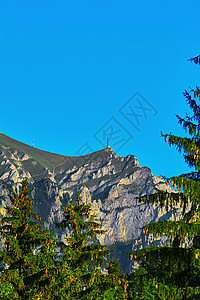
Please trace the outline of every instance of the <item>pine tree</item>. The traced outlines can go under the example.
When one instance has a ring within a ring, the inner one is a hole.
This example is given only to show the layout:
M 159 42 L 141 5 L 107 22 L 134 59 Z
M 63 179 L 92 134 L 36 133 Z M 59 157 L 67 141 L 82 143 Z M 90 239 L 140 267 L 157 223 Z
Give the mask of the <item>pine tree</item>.
M 67 243 L 61 243 L 61 251 L 63 255 L 60 262 L 60 273 L 56 281 L 60 288 L 60 293 L 66 295 L 66 299 L 91 299 L 126 299 L 126 294 L 127 282 L 125 277 L 119 277 L 118 274 L 107 274 L 102 272 L 102 267 L 108 264 L 106 257 L 110 256 L 110 250 L 106 249 L 105 245 L 94 243 L 93 241 L 97 234 L 105 234 L 105 231 L 101 229 L 101 225 L 95 221 L 96 215 L 92 215 L 91 206 L 81 202 L 81 196 L 78 192 L 76 201 L 69 199 L 69 205 L 66 205 L 63 210 L 64 218 L 62 222 L 56 225 L 63 230 L 69 229 L 71 233 L 70 237 L 67 237 Z
M 180 211 L 183 217 L 179 220 L 165 220 L 154 223 L 150 223 L 143 227 L 143 233 L 148 235 L 152 234 L 157 237 L 161 237 L 166 236 L 169 240 L 169 246 L 146 248 L 139 250 L 134 253 L 134 259 L 138 262 L 140 266 L 130 277 L 130 292 L 132 299 L 164 299 L 200 299 L 200 226 L 199 217 L 200 209 L 199 204 L 200 184 L 200 106 L 198 102 L 200 99 L 200 89 L 197 87 L 183 93 L 186 100 L 192 111 L 191 115 L 186 114 L 185 118 L 176 115 L 180 124 L 187 133 L 189 137 L 182 137 L 171 134 L 165 134 L 161 133 L 161 135 L 170 146 L 174 145 L 178 151 L 183 153 L 186 164 L 190 167 L 194 168 L 194 171 L 169 178 L 164 177 L 167 186 L 170 185 L 174 191 L 170 192 L 157 190 L 157 192 L 151 195 L 141 197 L 139 202 L 143 202 L 149 204 L 158 204 L 167 210 L 172 209 L 174 216 L 176 216 L 176 211 Z M 190 59 L 200 65 L 200 56 Z
M 41 230 L 42 223 L 38 223 L 41 219 L 38 215 L 33 212 L 33 200 L 28 197 L 31 191 L 27 189 L 28 183 L 27 179 L 22 181 L 22 187 L 18 194 L 14 190 L 10 190 L 11 193 L 10 198 L 12 206 L 6 206 L 6 215 L 1 219 L 0 226 L 0 233 L 3 239 L 4 245 L 4 249 L 0 253 L 0 262 L 4 264 L 4 267 L 1 273 L 0 280 L 0 286 L 5 288 L 7 283 L 11 284 L 10 289 L 13 290 L 13 294 L 18 295 L 18 299 L 38 299 L 38 293 L 40 293 L 40 299 L 48 299 L 49 291 L 49 285 L 51 281 L 50 276 L 47 272 L 54 273 L 56 258 L 57 258 L 55 249 L 57 241 L 48 230 Z

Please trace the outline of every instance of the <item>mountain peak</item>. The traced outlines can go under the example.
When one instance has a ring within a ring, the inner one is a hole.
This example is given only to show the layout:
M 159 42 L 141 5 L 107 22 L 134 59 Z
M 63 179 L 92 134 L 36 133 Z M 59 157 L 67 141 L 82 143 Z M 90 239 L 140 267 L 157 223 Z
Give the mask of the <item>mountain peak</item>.
M 30 183 L 30 187 L 33 191 L 31 196 L 34 200 L 35 213 L 39 214 L 43 219 L 47 228 L 54 228 L 54 221 L 62 220 L 62 205 L 68 203 L 69 198 L 76 199 L 77 192 L 81 192 L 82 200 L 87 204 L 91 204 L 91 207 L 97 217 L 97 220 L 106 231 L 105 236 L 98 237 L 99 243 L 109 245 L 116 248 L 116 256 L 122 264 L 124 271 L 129 267 L 130 263 L 129 259 L 124 260 L 123 250 L 127 251 L 131 251 L 153 241 L 145 240 L 138 228 L 152 221 L 159 220 L 163 215 L 167 218 L 171 216 L 159 211 L 156 208 L 138 204 L 137 197 L 142 195 L 151 193 L 155 191 L 155 187 L 166 189 L 166 184 L 162 179 L 152 175 L 150 169 L 146 167 L 141 168 L 135 156 L 130 154 L 125 157 L 117 155 L 113 149 L 109 146 L 98 151 L 82 156 L 66 156 L 48 152 L 27 145 L 11 138 L 3 134 L 0 134 L 0 209 L 8 204 L 10 200 L 7 194 L 7 187 L 16 190 L 23 178 L 27 177 Z M 65 240 L 59 231 L 56 233 L 61 240 Z

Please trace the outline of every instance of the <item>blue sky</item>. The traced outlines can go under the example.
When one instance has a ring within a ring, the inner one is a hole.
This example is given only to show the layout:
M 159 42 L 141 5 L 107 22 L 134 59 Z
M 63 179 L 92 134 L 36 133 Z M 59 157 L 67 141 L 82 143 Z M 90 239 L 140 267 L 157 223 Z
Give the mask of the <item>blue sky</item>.
M 110 145 L 119 156 L 134 154 L 141 165 L 150 167 L 154 175 L 174 176 L 189 171 L 181 155 L 173 147 L 169 147 L 160 136 L 160 132 L 186 136 L 174 114 L 182 116 L 190 112 L 182 93 L 186 89 L 199 85 L 199 67 L 189 62 L 189 58 L 200 54 L 200 20 L 197 13 L 200 8 L 199 1 L 122 1 L 92 1 L 12 0 L 2 0 L 0 4 L 0 80 L 1 84 L 0 95 L 0 132 L 31 146 L 34 140 L 35 147 L 48 151 L 71 156 L 85 154 L 105 148 L 107 136 L 110 136 Z

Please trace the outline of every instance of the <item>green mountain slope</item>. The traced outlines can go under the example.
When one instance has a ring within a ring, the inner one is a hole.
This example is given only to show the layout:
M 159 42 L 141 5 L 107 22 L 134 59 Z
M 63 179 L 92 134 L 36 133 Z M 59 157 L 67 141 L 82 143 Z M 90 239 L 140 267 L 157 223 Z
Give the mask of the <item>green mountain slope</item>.
M 93 153 L 82 156 L 69 156 L 61 155 L 45 151 L 35 148 L 23 143 L 11 138 L 7 136 L 2 133 L 0 133 L 0 148 L 3 146 L 4 150 L 9 149 L 9 151 L 13 153 L 17 150 L 21 152 L 26 154 L 32 158 L 37 162 L 43 167 L 49 169 L 51 172 L 56 169 L 58 170 L 62 166 L 63 169 L 68 169 L 72 166 L 78 166 L 85 162 L 89 160 L 94 160 L 100 154 L 104 156 L 108 155 L 107 151 L 104 151 L 108 149 L 104 149 Z
M 7 147 L 8 147 L 14 150 L 19 150 L 31 157 L 38 162 L 43 166 L 51 170 L 61 163 L 63 163 L 64 157 L 61 155 L 56 154 L 45 151 L 43 151 L 25 144 L 20 142 L 5 135 L 1 133 L 0 134 L 0 146 Z

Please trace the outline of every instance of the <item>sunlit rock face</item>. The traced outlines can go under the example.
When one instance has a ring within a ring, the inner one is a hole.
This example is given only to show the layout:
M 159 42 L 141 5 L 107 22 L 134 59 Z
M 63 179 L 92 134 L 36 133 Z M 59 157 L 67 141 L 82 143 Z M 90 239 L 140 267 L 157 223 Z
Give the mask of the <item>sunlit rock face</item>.
M 125 157 L 117 156 L 113 149 L 108 148 L 83 156 L 75 157 L 63 156 L 50 153 L 33 148 L 12 139 L 4 135 L 0 134 L 0 217 L 4 212 L 3 208 L 9 202 L 8 191 L 8 187 L 17 191 L 22 180 L 27 177 L 30 183 L 30 188 L 33 188 L 31 195 L 34 199 L 35 212 L 39 214 L 45 222 L 45 226 L 54 230 L 57 237 L 64 240 L 64 236 L 69 232 L 63 233 L 55 228 L 54 222 L 60 222 L 62 219 L 62 205 L 68 203 L 69 198 L 75 199 L 77 192 L 81 192 L 82 199 L 86 204 L 90 204 L 94 213 L 96 214 L 96 221 L 100 222 L 103 229 L 107 230 L 106 234 L 98 236 L 99 242 L 106 245 L 115 250 L 111 257 L 119 260 L 124 272 L 130 272 L 131 266 L 127 256 L 124 252 L 139 248 L 143 246 L 152 245 L 163 242 L 153 240 L 153 238 L 143 234 L 139 228 L 150 222 L 154 222 L 164 218 L 168 219 L 172 217 L 171 212 L 162 211 L 156 206 L 150 206 L 138 203 L 137 197 L 145 194 L 149 194 L 155 192 L 155 187 L 163 190 L 170 189 L 160 177 L 153 176 L 151 170 L 147 167 L 140 167 L 139 163 L 134 155 L 129 155 Z

